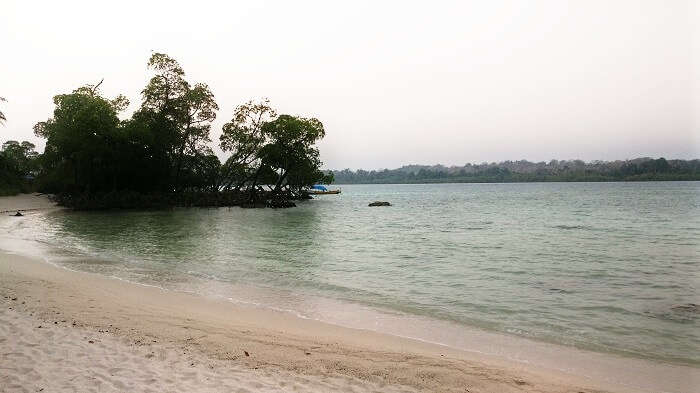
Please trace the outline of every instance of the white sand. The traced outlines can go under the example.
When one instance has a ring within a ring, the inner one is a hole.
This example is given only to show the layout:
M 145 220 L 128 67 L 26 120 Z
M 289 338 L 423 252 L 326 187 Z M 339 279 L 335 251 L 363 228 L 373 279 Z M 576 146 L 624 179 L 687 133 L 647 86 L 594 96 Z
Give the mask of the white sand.
M 388 392 L 410 392 L 414 389 L 395 386 L 385 386 L 344 376 L 331 377 L 305 376 L 275 369 L 257 370 L 207 357 L 196 351 L 183 351 L 176 346 L 159 344 L 153 341 L 135 343 L 106 332 L 101 332 L 72 326 L 72 321 L 65 320 L 58 314 L 55 319 L 57 323 L 45 322 L 37 318 L 29 317 L 6 307 L 0 310 L 0 345 L 2 362 L 0 368 L 0 392 L 55 392 L 59 391 L 104 392 L 267 392 L 289 391 L 310 392 L 363 392 L 367 391 Z

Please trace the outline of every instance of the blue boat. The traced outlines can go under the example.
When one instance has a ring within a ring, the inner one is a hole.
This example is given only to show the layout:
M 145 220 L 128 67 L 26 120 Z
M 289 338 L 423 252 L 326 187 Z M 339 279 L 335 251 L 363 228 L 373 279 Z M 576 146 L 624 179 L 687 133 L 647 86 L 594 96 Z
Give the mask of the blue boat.
M 340 189 L 334 190 L 330 190 L 324 186 L 322 185 L 314 185 L 308 190 L 307 191 L 308 194 L 313 195 L 319 195 L 336 194 L 340 194 L 341 190 Z

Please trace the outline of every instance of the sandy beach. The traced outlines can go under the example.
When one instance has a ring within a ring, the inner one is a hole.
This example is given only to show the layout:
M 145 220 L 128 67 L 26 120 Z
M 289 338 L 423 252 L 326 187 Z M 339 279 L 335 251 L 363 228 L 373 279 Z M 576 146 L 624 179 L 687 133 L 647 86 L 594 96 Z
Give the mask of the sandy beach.
M 412 392 L 417 391 L 450 392 L 560 392 L 583 393 L 609 391 L 626 392 L 635 390 L 588 378 L 414 340 L 364 330 L 352 329 L 301 318 L 287 313 L 240 305 L 187 293 L 169 291 L 54 266 L 39 259 L 8 253 L 0 253 L 0 392 L 112 391 L 153 392 L 163 391 L 202 392 L 237 391 L 241 392 L 282 391 Z M 0 210 L 17 209 L 30 206 L 35 209 L 50 209 L 54 206 L 40 195 L 4 198 Z M 668 391 L 691 391 L 696 382 L 692 377 L 679 382 Z M 28 214 L 43 214 L 38 210 Z
M 50 201 L 47 195 L 37 193 L 35 194 L 22 194 L 14 196 L 4 197 L 0 197 L 0 213 L 13 213 L 18 211 L 23 212 L 32 211 L 30 212 L 43 211 L 60 208 Z
M 5 391 L 60 391 L 65 389 L 105 391 L 332 391 L 402 391 L 505 392 L 528 391 L 553 392 L 588 392 L 597 391 L 572 377 L 532 372 L 519 367 L 467 359 L 466 354 L 441 347 L 365 331 L 346 329 L 267 310 L 250 309 L 192 295 L 167 291 L 54 267 L 39 261 L 15 255 L 1 254 L 0 259 L 0 287 L 2 302 L 0 333 L 4 363 L 0 376 Z

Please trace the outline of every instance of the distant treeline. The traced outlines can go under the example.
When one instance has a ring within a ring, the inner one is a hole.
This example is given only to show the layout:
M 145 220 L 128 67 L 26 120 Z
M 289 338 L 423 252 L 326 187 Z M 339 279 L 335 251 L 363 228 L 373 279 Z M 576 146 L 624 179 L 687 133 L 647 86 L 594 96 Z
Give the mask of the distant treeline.
M 343 184 L 417 183 L 460 183 L 531 182 L 551 182 L 636 181 L 677 181 L 700 180 L 700 160 L 673 160 L 645 158 L 638 158 L 633 160 L 617 161 L 598 161 L 586 162 L 579 160 L 553 160 L 548 162 L 508 161 L 497 163 L 467 164 L 461 167 L 457 166 L 447 167 L 440 165 L 431 166 L 419 165 L 410 165 L 395 169 L 374 170 L 370 171 L 362 170 L 352 171 L 348 169 L 330 171 L 334 176 L 336 183 Z

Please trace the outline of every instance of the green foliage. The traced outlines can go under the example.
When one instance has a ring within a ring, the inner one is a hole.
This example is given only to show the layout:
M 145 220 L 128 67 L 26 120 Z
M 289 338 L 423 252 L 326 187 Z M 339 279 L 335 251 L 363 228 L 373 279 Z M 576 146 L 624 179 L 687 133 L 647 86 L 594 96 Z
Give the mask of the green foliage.
M 0 195 L 13 195 L 22 192 L 29 192 L 33 190 L 33 180 L 38 168 L 38 154 L 35 150 L 35 145 L 27 141 L 19 142 L 10 140 L 3 143 L 0 153 Z
M 565 161 L 552 160 L 548 163 L 543 162 L 535 163 L 524 161 L 509 161 L 498 163 L 468 164 L 462 167 L 426 166 L 411 165 L 392 170 L 368 171 L 361 170 L 353 171 L 347 169 L 340 171 L 329 171 L 338 183 L 345 184 L 413 183 L 516 182 L 565 182 L 588 181 L 633 181 L 700 180 L 700 160 L 675 160 L 641 158 L 633 160 L 608 162 L 596 161 L 588 163 L 579 160 Z
M 325 136 L 325 131 L 321 122 L 314 118 L 309 119 L 286 115 L 281 115 L 275 120 L 265 123 L 262 128 L 262 132 L 266 137 L 268 142 L 261 148 L 259 154 L 262 166 L 267 167 L 278 174 L 274 189 L 276 192 L 284 185 L 291 190 L 298 193 L 305 187 L 310 186 L 324 178 L 324 174 L 320 170 L 321 163 L 318 149 L 313 145 Z
M 151 56 L 147 66 L 156 72 L 142 92 L 143 104 L 135 117 L 149 120 L 147 126 L 157 137 L 151 142 L 163 144 L 156 148 L 171 165 L 172 186 L 175 191 L 190 186 L 181 182 L 182 178 L 188 176 L 182 172 L 197 169 L 191 166 L 188 168 L 186 164 L 193 162 L 192 157 L 206 156 L 210 151 L 206 144 L 211 141 L 209 137 L 211 122 L 215 120 L 218 108 L 213 94 L 206 84 L 198 83 L 193 86 L 184 79 L 185 73 L 177 62 L 165 54 L 156 53 Z
M 218 107 L 207 85 L 199 83 L 192 86 L 184 79 L 185 73 L 175 60 L 163 54 L 155 53 L 147 64 L 156 73 L 142 92 L 143 103 L 130 119 L 121 122 L 117 114 L 128 106 L 128 100 L 122 96 L 111 99 L 101 96 L 98 85 L 81 87 L 69 94 L 62 94 L 54 97 L 55 109 L 52 118 L 35 126 L 35 133 L 47 140 L 42 162 L 41 186 L 44 190 L 53 192 L 90 193 L 124 190 L 144 192 L 168 192 L 187 189 L 211 189 L 217 185 L 218 179 L 212 179 L 215 173 L 218 177 L 220 164 L 207 145 L 211 123 L 215 118 Z
M 227 178 L 226 187 L 237 190 L 244 188 L 248 191 L 250 203 L 254 205 L 260 184 L 266 184 L 271 192 L 270 198 L 277 200 L 292 199 L 301 197 L 305 188 L 323 180 L 332 180 L 320 170 L 321 163 L 315 143 L 325 136 L 325 131 L 321 122 L 314 118 L 309 119 L 288 115 L 277 116 L 276 111 L 270 107 L 268 99 L 258 103 L 251 101 L 235 108 L 232 120 L 223 126 L 223 132 L 220 138 L 220 146 L 225 151 L 230 151 L 232 155 L 224 166 Z
M 277 118 L 277 113 L 270 105 L 269 100 L 266 99 L 260 102 L 250 101 L 238 106 L 234 110 L 233 118 L 223 126 L 220 138 L 220 146 L 223 151 L 232 153 L 224 165 L 223 172 L 225 189 L 239 189 L 247 183 L 254 184 L 254 177 L 261 175 L 260 149 L 266 142 L 266 137 L 261 130 L 264 124 Z
M 23 176 L 31 176 L 35 174 L 38 168 L 37 165 L 37 160 L 38 154 L 35 150 L 35 145 L 28 141 L 24 141 L 20 143 L 16 141 L 10 140 L 3 143 L 2 148 L 3 155 L 12 166 L 13 171 Z
M 75 90 L 71 93 L 54 96 L 55 109 L 53 117 L 44 122 L 37 123 L 34 128 L 36 135 L 46 139 L 46 147 L 42 159 L 42 165 L 46 172 L 44 180 L 53 181 L 62 192 L 70 189 L 91 190 L 100 190 L 115 184 L 120 169 L 121 159 L 119 147 L 125 143 L 117 114 L 119 109 L 124 107 L 123 98 L 111 100 L 101 96 L 96 86 L 86 86 Z
M 37 161 L 41 191 L 60 193 L 59 201 L 76 208 L 133 207 L 141 203 L 145 206 L 156 206 L 162 203 L 189 204 L 189 200 L 162 195 L 208 195 L 226 191 L 228 196 L 224 201 L 240 201 L 230 195 L 244 195 L 255 204 L 262 200 L 294 198 L 300 196 L 302 189 L 322 179 L 333 180 L 320 171 L 319 152 L 313 145 L 326 134 L 319 120 L 284 115 L 278 117 L 267 100 L 257 103 L 251 101 L 235 108 L 233 119 L 224 125 L 220 143 L 224 150 L 232 153 L 223 165 L 209 147 L 211 126 L 219 109 L 212 92 L 206 84 L 188 82 L 180 65 L 166 54 L 154 53 L 148 61 L 148 68 L 154 73 L 141 93 L 143 102 L 130 118 L 121 121 L 118 114 L 130 104 L 123 95 L 112 99 L 100 95 L 99 84 L 81 87 L 68 94 L 54 96 L 55 109 L 51 118 L 35 125 L 35 134 L 46 139 L 45 152 Z M 134 194 L 156 196 L 153 205 Z

